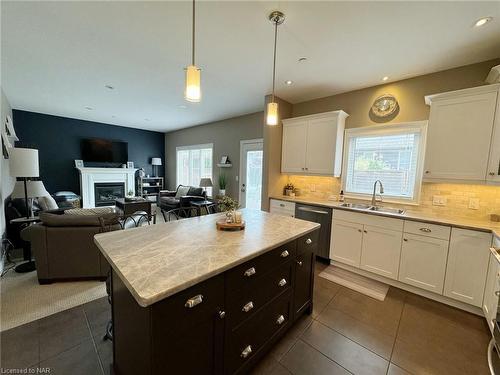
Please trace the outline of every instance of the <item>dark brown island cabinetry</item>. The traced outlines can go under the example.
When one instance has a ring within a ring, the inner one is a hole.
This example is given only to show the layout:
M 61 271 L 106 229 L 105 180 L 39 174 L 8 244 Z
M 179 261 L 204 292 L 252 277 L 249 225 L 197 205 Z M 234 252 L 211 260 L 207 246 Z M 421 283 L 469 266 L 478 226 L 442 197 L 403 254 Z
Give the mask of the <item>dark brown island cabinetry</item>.
M 319 229 L 269 251 L 253 259 L 147 307 L 140 306 L 114 271 L 112 285 L 114 343 L 114 371 L 116 375 L 143 374 L 223 375 L 247 373 L 250 369 L 290 327 L 301 314 L 312 312 L 312 296 L 314 276 L 314 259 L 318 241 Z

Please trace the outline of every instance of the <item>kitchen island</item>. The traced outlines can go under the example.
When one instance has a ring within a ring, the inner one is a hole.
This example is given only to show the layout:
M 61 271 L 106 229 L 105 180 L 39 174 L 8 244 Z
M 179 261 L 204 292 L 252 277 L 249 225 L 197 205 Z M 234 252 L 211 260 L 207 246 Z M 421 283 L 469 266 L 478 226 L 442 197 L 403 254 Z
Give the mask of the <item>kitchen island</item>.
M 215 230 L 215 222 L 222 218 L 222 214 L 209 215 L 139 228 L 96 235 L 95 242 L 112 268 L 112 299 L 114 372 L 118 375 L 137 374 L 225 374 L 245 373 L 275 343 L 299 316 L 312 311 L 312 295 L 314 276 L 314 254 L 318 240 L 318 224 L 253 210 L 242 210 L 246 226 L 245 230 L 228 232 Z

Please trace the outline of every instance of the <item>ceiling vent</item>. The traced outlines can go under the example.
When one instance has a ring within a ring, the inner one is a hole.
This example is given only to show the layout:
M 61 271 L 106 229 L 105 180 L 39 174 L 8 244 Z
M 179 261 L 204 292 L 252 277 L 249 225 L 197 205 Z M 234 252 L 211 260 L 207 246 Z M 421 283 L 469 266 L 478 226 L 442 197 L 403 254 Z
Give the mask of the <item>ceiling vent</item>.
M 500 83 L 500 65 L 499 65 L 492 67 L 486 79 L 486 82 L 490 84 L 499 83 Z

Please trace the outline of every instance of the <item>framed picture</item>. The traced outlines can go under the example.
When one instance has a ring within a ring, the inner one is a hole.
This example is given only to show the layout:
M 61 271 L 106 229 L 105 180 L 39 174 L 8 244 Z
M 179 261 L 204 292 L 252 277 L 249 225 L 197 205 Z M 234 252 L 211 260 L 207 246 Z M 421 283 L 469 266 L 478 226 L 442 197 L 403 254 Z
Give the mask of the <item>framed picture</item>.
M 228 156 L 227 155 L 223 155 L 221 158 L 220 164 L 226 164 L 228 160 Z
M 13 121 L 10 115 L 7 115 L 5 121 L 5 132 L 12 146 L 14 141 L 19 141 L 19 139 L 16 134 L 14 129 L 13 122 Z
M 128 161 L 127 164 L 127 168 L 134 168 L 134 162 L 132 161 Z
M 84 163 L 83 160 L 75 160 L 75 167 L 78 168 L 82 168 L 84 167 Z

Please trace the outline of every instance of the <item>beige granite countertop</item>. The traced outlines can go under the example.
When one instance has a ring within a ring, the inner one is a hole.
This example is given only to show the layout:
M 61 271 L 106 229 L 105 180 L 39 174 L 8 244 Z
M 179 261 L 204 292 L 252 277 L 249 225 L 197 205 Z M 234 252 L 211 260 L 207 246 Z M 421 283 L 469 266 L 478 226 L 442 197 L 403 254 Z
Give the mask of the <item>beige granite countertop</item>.
M 242 231 L 217 231 L 215 223 L 223 214 L 208 215 L 171 222 L 131 229 L 99 234 L 95 236 L 95 242 L 105 257 L 139 304 L 145 307 L 207 279 L 312 231 L 319 227 L 319 224 L 260 211 L 243 209 L 243 217 L 246 222 L 246 228 Z
M 431 223 L 444 224 L 456 227 L 491 232 L 496 236 L 500 238 L 500 223 L 496 223 L 491 221 L 481 220 L 474 220 L 466 218 L 454 217 L 447 217 L 442 215 L 438 215 L 425 212 L 420 212 L 417 210 L 408 210 L 402 215 L 354 209 L 342 207 L 340 207 L 341 202 L 304 197 L 297 197 L 293 198 L 286 196 L 271 196 L 270 198 L 320 206 L 346 210 L 363 213 L 382 216 L 391 217 L 407 220 L 419 221 Z M 391 206 L 391 203 L 382 204 L 382 205 Z

